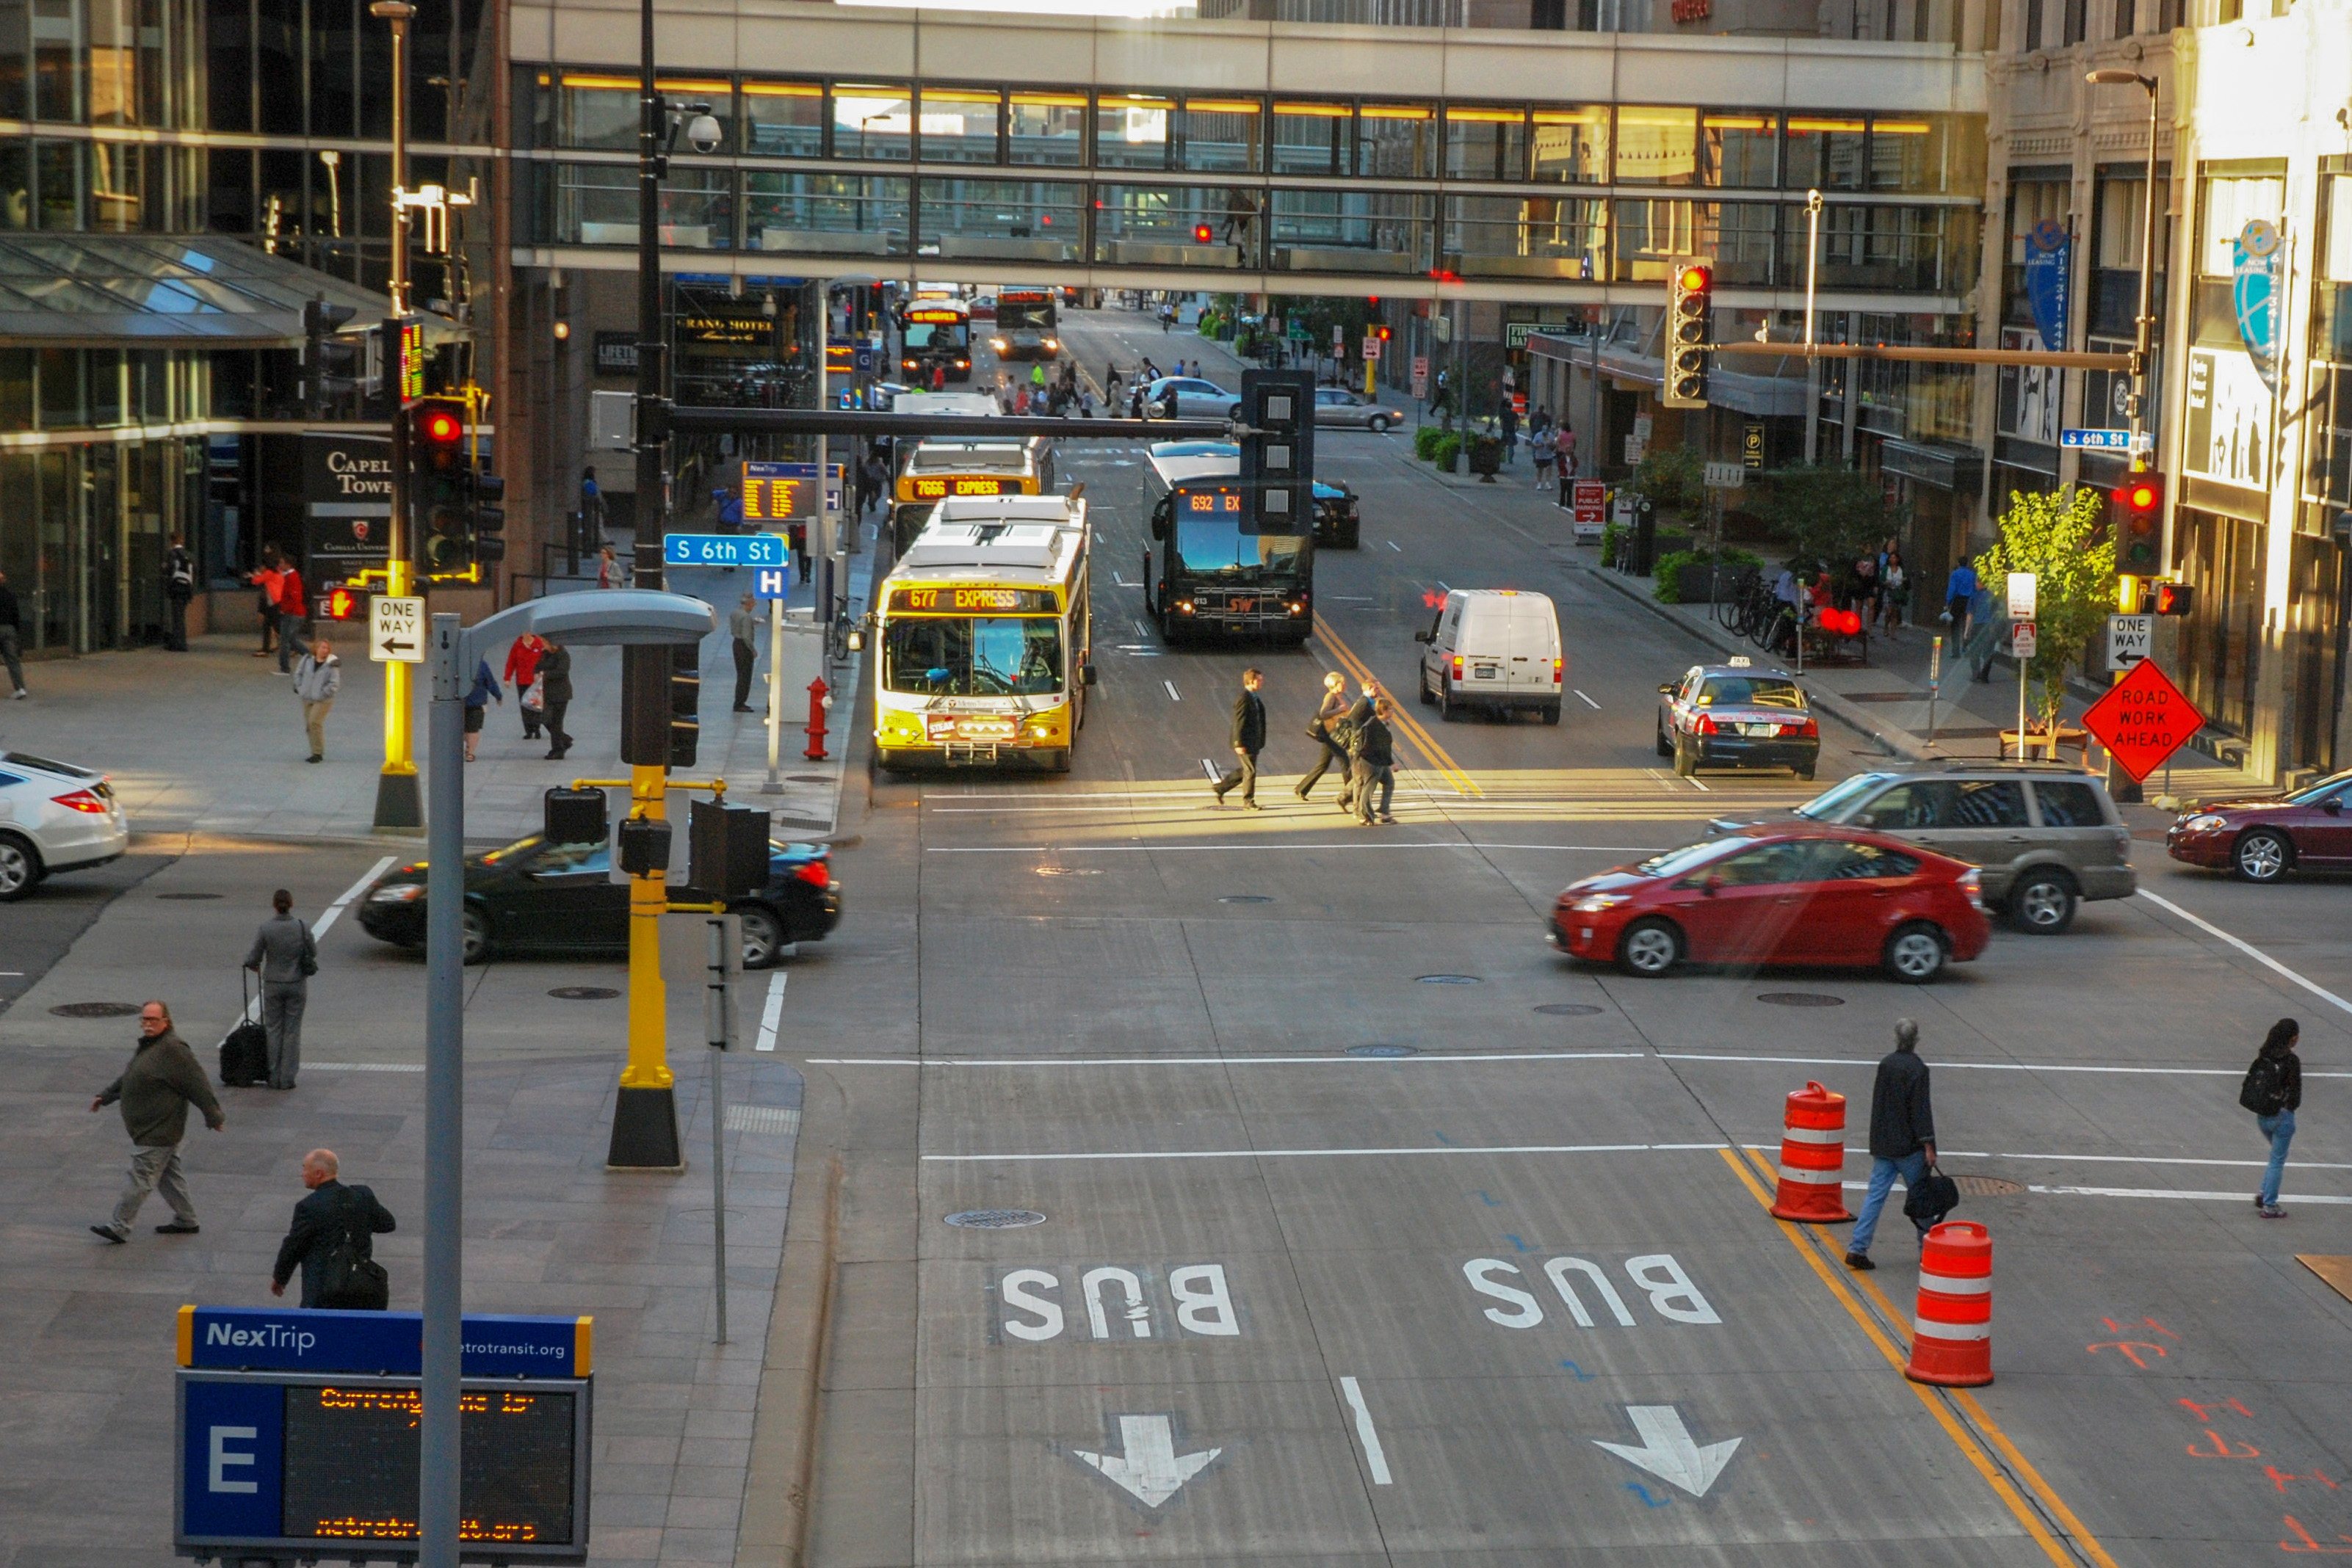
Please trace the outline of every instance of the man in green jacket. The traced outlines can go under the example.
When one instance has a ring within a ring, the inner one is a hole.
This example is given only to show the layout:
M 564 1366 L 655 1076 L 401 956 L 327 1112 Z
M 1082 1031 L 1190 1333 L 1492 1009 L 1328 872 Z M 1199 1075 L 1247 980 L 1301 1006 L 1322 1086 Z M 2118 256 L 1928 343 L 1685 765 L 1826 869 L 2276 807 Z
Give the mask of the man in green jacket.
M 193 1051 L 174 1031 L 167 1007 L 158 999 L 143 1004 L 140 1020 L 140 1042 L 125 1071 L 91 1101 L 92 1113 L 119 1102 L 124 1124 L 135 1145 L 126 1186 L 110 1223 L 90 1226 L 93 1232 L 116 1245 L 127 1241 L 131 1225 L 150 1192 L 159 1188 L 173 1214 L 173 1222 L 156 1227 L 159 1235 L 194 1235 L 200 1228 L 183 1176 L 178 1150 L 184 1134 L 188 1105 L 197 1105 L 213 1132 L 225 1128 L 225 1116 Z

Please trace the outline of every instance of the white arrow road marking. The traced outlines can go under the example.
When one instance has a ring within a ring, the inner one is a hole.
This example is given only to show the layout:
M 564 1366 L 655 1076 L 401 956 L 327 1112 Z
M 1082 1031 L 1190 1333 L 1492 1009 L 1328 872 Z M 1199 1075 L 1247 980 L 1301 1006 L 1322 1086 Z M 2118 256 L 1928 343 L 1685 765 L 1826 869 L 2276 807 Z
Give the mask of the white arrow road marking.
M 1736 1437 L 1703 1448 L 1695 1442 L 1675 1406 L 1627 1406 L 1625 1409 L 1643 1442 L 1639 1448 L 1594 1439 L 1596 1445 L 1696 1497 L 1704 1497 L 1727 1464 L 1743 1439 Z
M 1190 1479 L 1223 1453 L 1221 1447 L 1180 1456 L 1175 1451 L 1170 1415 L 1122 1415 L 1118 1419 L 1124 1454 L 1105 1454 L 1072 1448 L 1074 1457 L 1121 1488 L 1150 1509 L 1161 1508 Z

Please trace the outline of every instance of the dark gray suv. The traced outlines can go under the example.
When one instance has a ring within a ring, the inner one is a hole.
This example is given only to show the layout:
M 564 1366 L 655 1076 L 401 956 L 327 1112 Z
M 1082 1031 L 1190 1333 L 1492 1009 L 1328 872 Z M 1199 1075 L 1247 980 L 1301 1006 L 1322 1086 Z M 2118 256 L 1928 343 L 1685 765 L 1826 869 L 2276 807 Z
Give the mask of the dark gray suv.
M 1852 776 L 1796 810 L 1800 818 L 1882 831 L 1981 868 L 1983 904 L 2005 912 L 2019 930 L 2053 936 L 2068 928 L 2080 901 L 2128 897 L 2137 890 L 2129 834 L 2100 777 L 2060 765 L 1958 762 L 1940 767 L 1866 772 Z M 1725 820 L 1713 824 L 1718 831 L 1744 825 Z

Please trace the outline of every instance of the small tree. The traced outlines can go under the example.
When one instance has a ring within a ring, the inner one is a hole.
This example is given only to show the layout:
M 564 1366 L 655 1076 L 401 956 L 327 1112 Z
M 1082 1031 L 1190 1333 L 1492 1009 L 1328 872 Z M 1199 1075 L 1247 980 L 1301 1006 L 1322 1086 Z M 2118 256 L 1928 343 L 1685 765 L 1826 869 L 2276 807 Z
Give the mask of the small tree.
M 2032 572 L 2036 578 L 2037 653 L 2027 663 L 2032 709 L 2044 734 L 2054 735 L 2068 669 L 2081 660 L 2114 604 L 2115 542 L 2105 535 L 2104 505 L 2098 491 L 2078 486 L 2065 492 L 2012 493 L 2008 509 L 1999 521 L 1999 540 L 1978 564 L 1986 587 L 1995 592 L 2008 572 Z
M 1704 501 L 1703 464 L 1699 455 L 1685 448 L 1659 446 L 1650 449 L 1638 463 L 1625 487 L 1649 499 L 1658 510 L 1694 510 Z
M 1775 537 L 1789 543 L 1791 560 L 1827 563 L 1836 571 L 1897 530 L 1898 518 L 1887 504 L 1879 480 L 1843 466 L 1815 465 L 1769 472 L 1769 489 L 1752 508 L 1768 525 Z

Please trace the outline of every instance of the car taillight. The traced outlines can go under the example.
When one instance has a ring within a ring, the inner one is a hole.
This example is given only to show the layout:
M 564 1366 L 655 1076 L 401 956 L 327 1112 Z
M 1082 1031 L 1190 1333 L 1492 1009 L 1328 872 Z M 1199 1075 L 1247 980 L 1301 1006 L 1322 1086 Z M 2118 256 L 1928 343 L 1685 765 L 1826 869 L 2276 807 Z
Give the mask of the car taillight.
M 1819 733 L 1817 721 L 1809 717 L 1801 723 L 1785 724 L 1780 727 L 1780 732 L 1785 735 L 1805 737 L 1818 737 Z
M 828 863 L 820 859 L 805 862 L 795 868 L 792 874 L 796 879 L 821 889 L 827 887 L 830 882 Z
M 83 789 L 53 798 L 53 802 L 77 811 L 93 814 L 104 814 L 109 810 L 106 802 L 93 790 Z
M 1465 660 L 1463 655 L 1457 653 L 1452 656 L 1452 674 L 1454 678 L 1457 680 L 1463 678 Z
M 1551 663 L 1551 677 L 1555 685 L 1562 684 L 1563 676 L 1563 660 L 1556 657 Z
M 1717 733 L 1717 727 L 1710 715 L 1702 713 L 1696 719 L 1694 728 L 1694 733 L 1704 736 L 1709 736 Z

